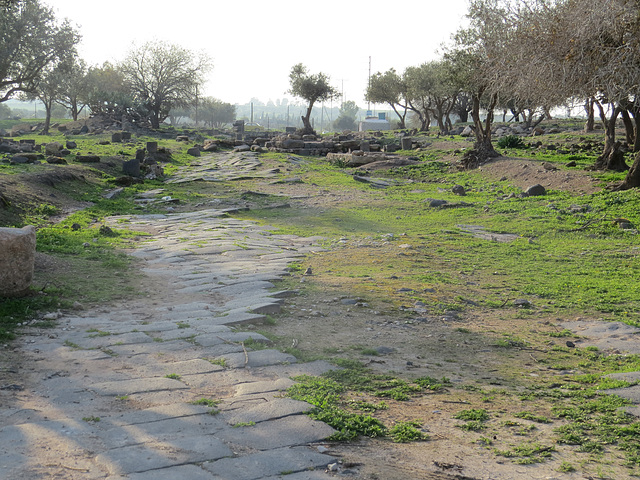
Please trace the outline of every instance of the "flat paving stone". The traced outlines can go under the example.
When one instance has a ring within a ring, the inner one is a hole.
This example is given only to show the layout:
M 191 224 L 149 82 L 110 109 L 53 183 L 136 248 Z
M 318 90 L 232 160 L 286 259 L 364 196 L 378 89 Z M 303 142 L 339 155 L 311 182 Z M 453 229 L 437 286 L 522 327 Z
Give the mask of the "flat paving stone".
M 115 477 L 109 477 L 105 480 L 124 480 L 125 478 L 128 480 L 216 480 L 216 477 L 202 468 L 194 465 L 182 465 L 178 466 L 152 470 L 146 472 L 129 474 L 126 478 L 121 476 Z
M 189 463 L 197 463 L 232 456 L 233 452 L 223 442 L 212 436 L 203 436 L 185 437 L 159 443 L 122 447 L 99 454 L 96 458 L 96 463 L 104 468 L 112 474 L 127 474 L 144 472 L 174 466 L 179 466 Z
M 334 429 L 321 422 L 313 420 L 306 416 L 298 415 L 285 418 L 267 421 L 251 426 L 244 426 L 222 430 L 215 435 L 228 443 L 238 444 L 258 450 L 270 450 L 275 448 L 305 445 L 323 440 L 335 433 Z
M 178 403 L 176 404 L 162 405 L 146 409 L 119 413 L 108 417 L 110 425 L 133 425 L 160 421 L 169 418 L 178 418 L 205 415 L 210 408 L 205 406 L 195 405 L 188 403 Z
M 296 383 L 288 378 L 279 378 L 274 381 L 259 381 L 239 384 L 236 388 L 236 396 L 270 392 L 277 391 L 283 391 Z
M 292 473 L 326 468 L 328 464 L 335 462 L 333 457 L 316 452 L 306 447 L 295 447 L 291 448 L 281 448 L 268 451 L 263 451 L 239 458 L 226 458 L 213 462 L 206 462 L 202 465 L 203 469 L 215 474 L 217 478 L 240 480 L 257 480 L 265 477 L 286 475 L 287 480 Z
M 273 292 L 276 282 L 287 274 L 288 263 L 317 248 L 313 239 L 274 235 L 271 228 L 224 216 L 235 210 L 210 208 L 193 212 L 144 215 L 125 215 L 106 219 L 107 225 L 117 226 L 126 219 L 130 227 L 153 232 L 154 237 L 131 253 L 143 264 L 142 272 L 158 279 L 159 290 L 135 299 L 116 302 L 60 318 L 58 331 L 44 333 L 32 342 L 22 341 L 20 347 L 44 373 L 34 390 L 20 393 L 34 408 L 0 408 L 0 479 L 8 472 L 16 478 L 54 478 L 128 480 L 211 480 L 253 478 L 280 478 L 285 471 L 288 479 L 327 478 L 324 468 L 332 459 L 305 446 L 330 436 L 335 430 L 303 414 L 312 407 L 306 403 L 282 397 L 282 391 L 294 384 L 290 377 L 301 373 L 322 372 L 332 368 L 316 362 L 305 367 L 295 364 L 295 357 L 272 349 L 254 350 L 241 345 L 250 339 L 267 344 L 270 340 L 254 331 L 242 331 L 242 325 L 264 323 L 267 314 L 278 313 L 290 292 Z M 254 155 L 225 154 L 201 159 L 203 172 L 210 176 L 226 169 L 226 178 L 272 174 L 256 171 L 261 161 Z M 72 459 L 79 473 L 61 468 L 59 458 Z M 193 405 L 199 398 L 220 402 L 213 405 Z M 217 467 L 216 472 L 201 468 L 200 464 Z M 233 428 L 239 423 L 253 423 L 251 427 Z M 193 173 L 191 166 L 176 178 Z M 224 358 L 226 366 L 215 364 Z M 172 373 L 180 378 L 165 378 Z
M 221 356 L 225 361 L 225 365 L 231 368 L 260 367 L 279 364 L 292 363 L 298 362 L 295 356 L 277 351 L 278 350 L 266 349 L 268 350 L 249 351 L 246 356 L 244 353 L 232 353 Z
M 87 387 L 102 395 L 117 396 L 129 395 L 141 393 L 145 393 L 158 391 L 187 389 L 188 387 L 178 380 L 167 378 L 140 378 L 140 379 L 120 381 L 100 383 L 92 384 Z
M 241 409 L 228 418 L 229 424 L 234 425 L 242 423 L 248 423 L 252 422 L 256 423 L 288 417 L 294 415 L 300 415 L 310 410 L 315 407 L 307 403 L 287 398 L 280 399 L 275 399 L 269 402 Z

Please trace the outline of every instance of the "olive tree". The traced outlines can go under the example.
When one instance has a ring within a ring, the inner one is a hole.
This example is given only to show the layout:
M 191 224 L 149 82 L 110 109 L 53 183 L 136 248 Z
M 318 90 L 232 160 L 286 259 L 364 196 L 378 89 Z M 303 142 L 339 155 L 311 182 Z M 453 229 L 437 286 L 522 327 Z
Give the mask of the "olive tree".
M 82 100 L 89 108 L 94 115 L 104 115 L 112 118 L 117 121 L 121 120 L 123 115 L 130 115 L 134 109 L 134 100 L 126 83 L 124 75 L 115 66 L 106 61 L 102 66 L 95 66 L 88 69 L 85 79 L 86 84 Z
M 539 105 L 556 105 L 569 98 L 587 98 L 588 106 L 597 110 L 605 130 L 604 150 L 593 167 L 597 169 L 627 170 L 621 143 L 616 137 L 616 120 L 622 115 L 626 128 L 627 138 L 635 150 L 640 150 L 640 86 L 637 81 L 640 75 L 640 0 L 517 0 L 499 2 L 501 11 L 508 10 L 517 39 L 510 52 L 509 60 L 493 66 L 500 74 L 493 83 L 494 87 L 506 89 L 535 100 Z M 640 186 L 640 157 L 638 155 L 621 188 Z M 535 77 L 527 76 L 526 72 L 535 72 Z
M 341 104 L 339 111 L 339 115 L 333 123 L 333 127 L 338 131 L 351 130 L 357 130 L 356 118 L 358 113 L 360 109 L 354 101 L 346 101 Z
M 204 82 L 204 76 L 211 68 L 210 59 L 204 54 L 196 54 L 180 46 L 159 41 L 145 43 L 142 47 L 132 49 L 126 58 L 120 65 L 120 69 L 135 99 L 146 109 L 152 128 L 159 128 L 160 124 L 168 117 L 171 108 L 190 104 L 195 99 L 197 90 Z
M 374 103 L 383 104 L 388 104 L 393 110 L 399 118 L 399 128 L 403 129 L 406 128 L 406 119 L 409 109 L 407 95 L 407 87 L 402 77 L 392 68 L 383 73 L 378 72 L 371 76 L 365 96 L 366 100 Z
M 324 73 L 310 74 L 307 69 L 303 64 L 300 63 L 293 66 L 289 74 L 290 86 L 288 93 L 301 98 L 307 102 L 307 107 L 305 115 L 301 116 L 303 124 L 304 133 L 313 134 L 314 132 L 310 119 L 312 112 L 315 103 L 329 100 L 338 96 L 338 91 L 330 85 L 328 76 Z
M 224 125 L 233 123 L 236 119 L 236 106 L 211 97 L 207 97 L 202 99 L 200 108 L 201 116 L 205 124 L 213 128 L 218 128 Z
M 43 105 L 45 109 L 45 120 L 42 131 L 42 135 L 47 135 L 49 132 L 53 107 L 60 94 L 60 82 L 65 73 L 59 65 L 55 68 L 51 68 L 41 74 L 37 83 L 30 91 L 21 93 L 20 97 L 24 100 L 39 100 Z
M 68 110 L 71 117 L 74 121 L 78 120 L 79 115 L 86 106 L 86 104 L 83 100 L 86 96 L 88 87 L 87 78 L 87 67 L 85 61 L 73 56 L 63 63 L 60 68 L 61 71 L 59 89 L 59 93 L 54 101 Z
M 44 71 L 53 66 L 64 57 L 73 53 L 80 37 L 67 20 L 60 22 L 56 19 L 52 8 L 42 4 L 37 0 L 23 0 L 19 1 L 4 2 L 2 6 L 3 10 L 0 16 L 0 102 L 6 101 L 17 93 L 34 91 Z
M 452 64 L 452 77 L 461 91 L 467 92 L 471 97 L 471 115 L 474 126 L 475 141 L 474 148 L 466 153 L 462 163 L 467 167 L 473 167 L 498 154 L 492 144 L 491 130 L 494 119 L 494 110 L 499 105 L 501 95 L 505 100 L 522 98 L 518 94 L 531 98 L 530 92 L 535 86 L 525 89 L 519 89 L 515 80 L 523 77 L 531 83 L 538 81 L 537 72 L 528 71 L 517 52 L 519 43 L 519 5 L 523 4 L 525 0 L 470 0 L 468 14 L 469 24 L 455 34 L 452 44 L 446 48 L 445 59 Z M 484 109 L 485 115 L 484 120 L 481 115 Z

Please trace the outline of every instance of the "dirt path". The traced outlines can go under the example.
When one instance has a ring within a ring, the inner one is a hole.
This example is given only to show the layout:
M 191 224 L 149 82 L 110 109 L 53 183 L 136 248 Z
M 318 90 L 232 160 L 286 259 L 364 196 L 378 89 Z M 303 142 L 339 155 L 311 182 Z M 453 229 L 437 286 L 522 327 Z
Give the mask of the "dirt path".
M 492 336 L 468 335 L 464 329 L 506 331 L 520 328 L 488 311 L 474 309 L 472 314 L 446 314 L 411 320 L 381 299 L 371 298 L 364 302 L 352 295 L 353 283 L 337 281 L 323 271 L 320 250 L 310 242 L 292 237 L 271 238 L 266 231 L 233 220 L 207 219 L 207 214 L 175 210 L 171 229 L 162 227 L 167 217 L 128 220 L 154 233 L 156 244 L 133 252 L 145 261 L 147 297 L 62 318 L 56 331 L 33 331 L 12 349 L 0 350 L 3 359 L 16 365 L 3 377 L 0 398 L 3 404 L 0 429 L 0 479 L 9 465 L 16 469 L 10 478 L 97 478 L 146 480 L 151 478 L 230 479 L 285 478 L 295 480 L 335 477 L 367 480 L 448 479 L 504 480 L 513 479 L 583 479 L 583 473 L 559 473 L 561 462 L 576 459 L 559 453 L 549 462 L 521 466 L 498 456 L 474 434 L 461 430 L 453 416 L 470 405 L 471 394 L 458 387 L 480 380 L 496 390 L 514 388 L 514 381 L 502 369 L 506 362 L 525 365 L 524 375 L 539 375 L 547 370 L 527 350 L 499 351 Z M 322 361 L 302 366 L 285 365 L 296 360 L 274 351 L 269 355 L 257 353 L 251 369 L 244 368 L 255 357 L 238 343 L 249 336 L 268 342 L 254 332 L 257 328 L 292 342 L 309 355 L 337 356 L 356 347 L 380 351 L 368 361 L 371 369 L 411 377 L 449 377 L 456 391 L 436 393 L 405 402 L 387 401 L 393 405 L 385 422 L 421 418 L 430 441 L 396 445 L 389 440 L 367 439 L 345 444 L 319 442 L 328 431 L 304 420 L 301 405 L 280 401 L 276 392 L 290 384 L 288 377 L 303 372 L 319 373 L 330 367 Z M 292 208 L 328 208 L 371 194 L 364 192 L 329 193 L 309 184 L 274 184 L 268 179 L 272 168 L 248 154 L 246 162 L 204 156 L 189 181 L 256 178 L 255 191 L 282 195 Z M 494 178 L 507 177 L 522 188 L 538 182 L 546 187 L 589 193 L 594 187 L 577 173 L 549 171 L 535 164 L 522 168 L 522 162 L 503 159 L 484 166 L 482 172 Z M 295 256 L 285 254 L 293 245 L 314 271 L 313 275 L 294 274 L 286 284 L 307 283 L 304 295 L 275 300 L 265 289 Z M 323 255 L 341 255 L 350 250 L 384 256 L 398 254 L 398 244 L 344 246 L 344 252 L 328 252 Z M 493 410 L 512 411 L 511 399 L 494 393 L 490 403 Z M 150 428 L 172 420 L 171 432 L 194 430 L 179 438 Z M 211 408 L 188 404 L 202 397 L 224 400 Z M 264 313 L 277 314 L 276 324 L 258 325 Z M 222 359 L 236 368 L 229 371 L 204 359 Z M 289 430 L 275 428 L 290 416 L 298 423 Z M 140 465 L 139 456 L 148 454 L 156 460 Z M 231 426 L 256 421 L 257 425 L 238 430 Z M 311 443 L 322 445 L 322 454 L 316 449 L 299 449 Z M 328 463 L 340 460 L 334 472 L 325 472 Z M 541 328 L 552 319 L 541 317 L 534 319 Z M 219 417 L 205 415 L 213 407 L 222 411 Z M 212 236 L 211 231 L 229 235 L 225 241 Z M 268 403 L 274 407 L 267 412 L 256 404 Z M 553 427 L 539 426 L 541 437 Z M 280 435 L 296 441 L 275 441 Z M 507 441 L 520 441 L 515 432 Z M 271 271 L 259 271 L 263 262 Z M 272 359 L 260 365 L 261 356 Z M 497 425 L 508 417 L 492 420 Z

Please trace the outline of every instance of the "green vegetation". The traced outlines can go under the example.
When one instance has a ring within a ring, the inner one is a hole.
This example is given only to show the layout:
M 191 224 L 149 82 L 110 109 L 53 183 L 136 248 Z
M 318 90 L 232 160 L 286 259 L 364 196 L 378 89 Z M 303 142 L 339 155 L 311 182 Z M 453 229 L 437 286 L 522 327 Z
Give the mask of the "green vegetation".
M 420 421 L 400 422 L 390 429 L 372 415 L 379 410 L 389 410 L 389 405 L 384 402 L 374 404 L 365 400 L 356 400 L 351 396 L 363 394 L 370 397 L 384 397 L 399 401 L 405 401 L 429 389 L 440 389 L 449 382 L 444 378 L 440 384 L 429 378 L 417 379 L 413 382 L 401 380 L 392 375 L 376 374 L 367 369 L 359 362 L 350 360 L 342 360 L 337 362 L 341 369 L 329 371 L 319 377 L 303 376 L 295 378 L 298 383 L 287 390 L 287 394 L 292 398 L 308 402 L 316 407 L 308 413 L 312 418 L 325 422 L 338 431 L 331 439 L 343 441 L 353 440 L 359 436 L 378 437 L 390 437 L 396 442 L 404 442 L 418 440 L 425 440 L 429 437 L 419 430 Z
M 429 436 L 420 430 L 421 425 L 420 422 L 412 421 L 414 422 L 399 422 L 392 427 L 389 431 L 389 434 L 395 443 L 404 443 L 421 440 L 428 440 Z
M 204 398 L 200 398 L 200 399 L 192 401 L 191 404 L 196 405 L 212 407 L 215 407 L 221 403 L 221 401 L 219 400 L 215 400 Z
M 513 459 L 514 463 L 525 465 L 543 462 L 549 459 L 555 451 L 554 446 L 547 446 L 536 443 L 524 443 L 507 450 L 495 450 L 496 455 L 497 455 Z
M 232 427 L 234 428 L 238 428 L 250 426 L 255 426 L 256 423 L 252 421 L 248 422 L 239 422 L 233 425 Z
M 497 142 L 497 146 L 504 149 L 522 149 L 527 147 L 522 137 L 515 135 L 506 135 L 506 136 L 499 138 Z
M 53 198 L 19 209 L 0 210 L 2 222 L 18 226 L 29 222 L 38 225 L 38 251 L 70 264 L 55 280 L 37 278 L 31 296 L 0 303 L 0 339 L 10 339 L 45 312 L 72 308 L 73 302 L 96 303 L 138 294 L 134 272 L 132 260 L 117 251 L 145 241 L 145 234 L 135 231 L 127 214 L 164 212 L 158 205 L 141 206 L 132 201 L 137 193 L 159 188 L 186 208 L 213 200 L 252 204 L 252 209 L 236 216 L 277 227 L 276 234 L 322 235 L 327 252 L 320 251 L 289 266 L 292 277 L 282 282 L 288 288 L 302 290 L 300 297 L 334 284 L 346 285 L 351 297 L 376 304 L 375 309 L 406 327 L 416 327 L 414 305 L 421 305 L 421 314 L 429 318 L 455 318 L 446 339 L 452 355 L 418 362 L 443 368 L 457 366 L 464 355 L 454 355 L 453 349 L 478 348 L 497 361 L 491 374 L 466 377 L 453 383 L 441 373 L 411 377 L 412 370 L 382 374 L 364 367 L 358 359 L 377 364 L 385 359 L 374 346 L 357 339 L 342 348 L 327 344 L 312 351 L 301 341 L 269 334 L 270 327 L 281 327 L 285 320 L 276 315 L 268 316 L 263 332 L 276 346 L 302 360 L 348 356 L 336 361 L 336 369 L 319 377 L 300 377 L 287 395 L 315 405 L 309 415 L 336 428 L 335 440 L 350 440 L 362 435 L 389 442 L 427 440 L 424 412 L 397 420 L 398 405 L 411 405 L 415 399 L 465 404 L 450 422 L 462 430 L 457 433 L 496 455 L 524 464 L 540 462 L 567 451 L 580 458 L 559 464 L 558 471 L 569 472 L 600 462 L 622 462 L 636 475 L 640 466 L 639 422 L 623 412 L 629 403 L 606 390 L 634 384 L 605 376 L 611 373 L 640 371 L 640 357 L 581 346 L 582 339 L 563 324 L 576 317 L 640 326 L 640 239 L 634 230 L 640 223 L 639 191 L 578 193 L 551 190 L 543 197 L 521 197 L 521 189 L 507 180 L 492 180 L 479 171 L 459 172 L 443 159 L 450 151 L 411 152 L 422 163 L 376 174 L 399 183 L 380 191 L 353 179 L 351 172 L 318 158 L 307 158 L 294 169 L 308 191 L 349 194 L 349 202 L 305 208 L 267 208 L 282 197 L 246 193 L 260 185 L 252 180 L 223 184 L 176 185 L 153 181 L 128 187 L 118 199 L 106 202 L 101 193 L 116 186 L 117 169 L 102 165 L 83 181 L 59 182 L 54 193 L 94 204 L 56 223 L 51 223 L 61 210 Z M 516 153 L 533 169 L 543 160 L 566 172 L 593 164 L 594 153 L 563 153 L 530 144 Z M 146 138 L 136 139 L 136 145 L 94 145 L 78 136 L 83 147 L 107 156 L 129 158 Z M 183 146 L 171 140 L 160 140 L 161 145 L 174 151 L 166 172 L 191 164 L 192 159 L 184 154 Z M 0 165 L 2 175 L 31 173 L 34 166 Z M 279 167 L 289 167 L 287 155 L 271 153 L 262 158 Z M 454 208 L 430 208 L 429 198 L 465 203 Z M 588 173 L 598 182 L 622 179 L 621 174 Z M 490 316 L 496 323 L 465 325 L 466 318 Z M 217 400 L 195 400 L 217 415 Z M 310 264 L 314 272 L 300 287 L 300 276 Z M 253 350 L 266 347 L 252 338 L 243 344 Z M 455 184 L 466 188 L 463 198 L 450 191 Z M 619 219 L 627 219 L 635 228 L 621 228 Z M 495 238 L 503 234 L 513 234 L 511 241 L 503 242 Z M 97 329 L 89 332 L 93 337 L 110 335 Z M 482 226 L 487 235 L 481 236 L 471 225 Z M 208 360 L 226 368 L 223 358 Z M 553 142 L 578 141 L 557 136 Z M 576 349 L 565 346 L 566 340 L 574 340 Z M 190 329 L 190 324 L 179 322 L 178 329 Z M 576 161 L 577 167 L 565 167 L 567 161 Z M 188 245 L 194 251 L 205 243 Z

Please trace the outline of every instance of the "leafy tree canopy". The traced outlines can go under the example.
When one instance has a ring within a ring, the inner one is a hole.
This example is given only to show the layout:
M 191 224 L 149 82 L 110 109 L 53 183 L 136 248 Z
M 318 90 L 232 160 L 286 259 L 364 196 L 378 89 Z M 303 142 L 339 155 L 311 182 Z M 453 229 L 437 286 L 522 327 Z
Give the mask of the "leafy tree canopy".
M 3 1 L 2 6 L 3 11 L 0 17 L 0 102 L 6 101 L 17 93 L 34 91 L 44 70 L 75 51 L 76 44 L 80 41 L 80 37 L 67 20 L 60 23 L 56 19 L 52 8 L 43 5 L 37 0 L 23 0 L 19 1 Z

